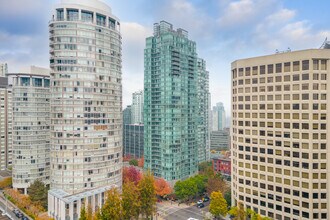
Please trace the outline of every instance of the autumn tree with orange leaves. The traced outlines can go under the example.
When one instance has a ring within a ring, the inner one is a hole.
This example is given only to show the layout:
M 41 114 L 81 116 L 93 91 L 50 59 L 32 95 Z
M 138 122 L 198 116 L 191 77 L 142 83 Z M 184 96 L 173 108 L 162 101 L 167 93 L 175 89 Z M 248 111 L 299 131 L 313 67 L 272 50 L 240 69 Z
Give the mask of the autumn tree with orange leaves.
M 172 193 L 172 189 L 168 183 L 167 181 L 162 178 L 158 178 L 160 179 L 156 179 L 154 183 L 155 187 L 155 191 L 157 196 L 163 197 Z
M 124 184 L 126 182 L 134 182 L 135 185 L 137 185 L 141 179 L 142 178 L 142 174 L 141 173 L 136 167 L 132 166 L 128 167 L 124 167 L 123 170 L 123 180 Z

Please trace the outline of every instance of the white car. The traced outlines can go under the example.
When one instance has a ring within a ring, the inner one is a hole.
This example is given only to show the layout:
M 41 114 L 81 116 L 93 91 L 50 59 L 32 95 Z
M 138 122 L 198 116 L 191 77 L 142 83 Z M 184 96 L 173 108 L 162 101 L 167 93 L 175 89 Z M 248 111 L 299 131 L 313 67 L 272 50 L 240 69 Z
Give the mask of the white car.
M 200 200 L 196 203 L 199 204 L 204 203 L 202 202 L 204 201 Z

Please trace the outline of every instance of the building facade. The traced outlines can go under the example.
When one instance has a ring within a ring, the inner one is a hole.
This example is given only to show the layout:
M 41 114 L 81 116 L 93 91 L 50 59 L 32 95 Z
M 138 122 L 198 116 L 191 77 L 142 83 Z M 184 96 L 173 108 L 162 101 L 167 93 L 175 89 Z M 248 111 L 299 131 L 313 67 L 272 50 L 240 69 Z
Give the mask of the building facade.
M 132 109 L 131 105 L 128 105 L 123 111 L 123 122 L 124 126 L 126 124 L 132 124 Z
M 13 96 L 12 100 L 13 112 L 13 133 L 12 137 L 13 145 L 12 168 L 13 188 L 21 190 L 26 194 L 27 192 L 27 188 L 37 179 L 42 181 L 47 185 L 49 185 L 50 159 L 50 120 L 49 116 L 50 112 L 50 85 L 49 70 L 42 68 L 32 66 L 29 72 L 23 73 L 10 73 L 8 75 L 12 82 L 12 92 Z
M 4 63 L 0 64 L 0 77 L 6 77 L 6 75 L 8 72 L 8 67 L 7 63 Z
M 217 131 L 222 130 L 226 127 L 226 115 L 223 103 L 220 102 L 216 104 L 217 105 L 213 107 L 212 112 L 212 127 L 213 131 Z
M 222 130 L 218 131 L 212 131 L 210 135 L 210 148 L 211 152 L 213 150 L 218 151 L 229 150 L 230 148 L 230 138 L 229 131 L 225 130 Z
M 106 186 L 116 186 L 120 188 L 122 183 L 122 134 L 123 128 L 122 107 L 122 86 L 121 45 L 120 22 L 112 13 L 111 8 L 103 2 L 96 0 L 63 0 L 60 4 L 55 6 L 52 18 L 49 24 L 50 42 L 51 92 L 51 184 L 50 199 L 65 201 L 70 201 L 70 203 L 64 202 L 65 210 L 59 209 L 53 203 L 49 203 L 48 212 L 50 216 L 56 219 L 75 219 L 79 217 L 81 211 L 76 209 L 75 195 L 87 195 L 86 200 L 93 210 L 99 207 L 97 200 L 101 195 Z M 97 193 L 92 196 L 89 192 Z
M 13 111 L 12 104 L 12 89 L 9 87 L 8 82 L 8 78 L 6 77 L 1 77 L 0 75 L 0 170 L 5 170 L 12 167 L 12 109 Z
M 223 156 L 216 156 L 211 158 L 212 162 L 212 164 L 214 171 L 219 173 L 224 176 L 229 177 L 231 176 L 231 159 Z
M 310 49 L 239 60 L 232 63 L 232 194 L 233 206 L 240 202 L 247 208 L 251 208 L 262 215 L 275 219 L 295 220 L 308 219 L 329 219 L 330 210 L 329 205 L 329 155 L 330 149 L 328 145 L 330 132 L 327 128 L 330 122 L 329 111 L 329 96 L 330 91 L 329 80 L 330 68 L 329 63 L 330 49 Z
M 132 120 L 131 124 L 143 124 L 143 111 L 144 95 L 143 91 L 137 91 L 139 92 L 134 92 L 132 95 L 132 104 L 131 106 Z
M 144 155 L 144 125 L 142 124 L 125 124 L 124 127 L 124 139 L 123 143 L 124 147 L 124 156 L 128 157 L 139 158 L 143 157 Z
M 198 165 L 197 126 L 198 113 L 197 82 L 198 78 L 197 63 L 196 43 L 188 39 L 188 32 L 182 29 L 174 30 L 172 24 L 162 21 L 154 25 L 154 35 L 146 39 L 146 44 L 144 66 L 145 64 L 144 83 L 144 149 L 145 169 L 149 169 L 153 172 L 155 176 L 164 178 L 168 181 L 174 181 L 186 178 L 197 173 Z
M 210 160 L 210 133 L 209 126 L 210 128 L 209 121 L 210 121 L 209 116 L 209 110 L 210 108 L 209 103 L 210 103 L 209 99 L 210 95 L 209 90 L 209 73 L 206 69 L 206 64 L 205 60 L 199 58 L 197 61 L 198 75 L 197 89 L 198 103 L 198 111 L 197 134 L 198 156 L 198 163 Z

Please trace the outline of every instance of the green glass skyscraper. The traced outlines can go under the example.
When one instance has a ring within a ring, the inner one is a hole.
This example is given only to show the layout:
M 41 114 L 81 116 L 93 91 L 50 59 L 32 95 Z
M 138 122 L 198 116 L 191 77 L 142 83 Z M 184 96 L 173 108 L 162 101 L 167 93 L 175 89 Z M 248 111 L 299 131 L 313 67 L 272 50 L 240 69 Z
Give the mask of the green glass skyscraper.
M 154 25 L 154 35 L 146 39 L 146 46 L 144 59 L 145 63 L 144 92 L 144 124 L 145 128 L 144 141 L 145 168 L 151 170 L 155 176 L 162 177 L 169 181 L 173 181 L 183 179 L 196 174 L 198 169 L 198 139 L 197 135 L 198 115 L 198 93 L 197 89 L 198 77 L 197 55 L 196 50 L 196 43 L 188 39 L 188 32 L 182 29 L 173 30 L 172 24 L 163 21 Z

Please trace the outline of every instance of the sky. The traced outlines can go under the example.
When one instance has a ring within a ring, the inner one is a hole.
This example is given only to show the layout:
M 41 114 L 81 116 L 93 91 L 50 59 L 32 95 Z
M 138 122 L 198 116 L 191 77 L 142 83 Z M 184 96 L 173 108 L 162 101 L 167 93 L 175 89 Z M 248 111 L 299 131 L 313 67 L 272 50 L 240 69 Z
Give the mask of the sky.
M 143 52 L 145 45 L 145 38 L 152 35 L 153 24 L 160 21 L 165 20 L 173 24 L 175 28 L 183 28 L 189 32 L 189 38 L 197 43 L 198 56 L 206 60 L 207 68 L 210 73 L 210 87 L 212 106 L 219 102 L 223 102 L 228 116 L 230 112 L 231 80 L 230 72 L 231 64 L 234 60 L 250 57 L 272 54 L 277 50 L 284 51 L 288 49 L 295 50 L 314 48 L 319 48 L 327 36 L 330 40 L 329 12 L 330 1 L 326 0 L 311 1 L 307 0 L 102 0 L 111 6 L 113 14 L 121 20 L 121 25 L 123 53 L 123 107 L 131 103 L 132 93 L 143 89 Z M 49 60 L 48 23 L 51 17 L 51 8 L 60 0 L 0 0 L 0 63 L 7 62 L 10 72 L 16 72 L 27 66 L 33 65 L 45 67 L 49 67 Z

